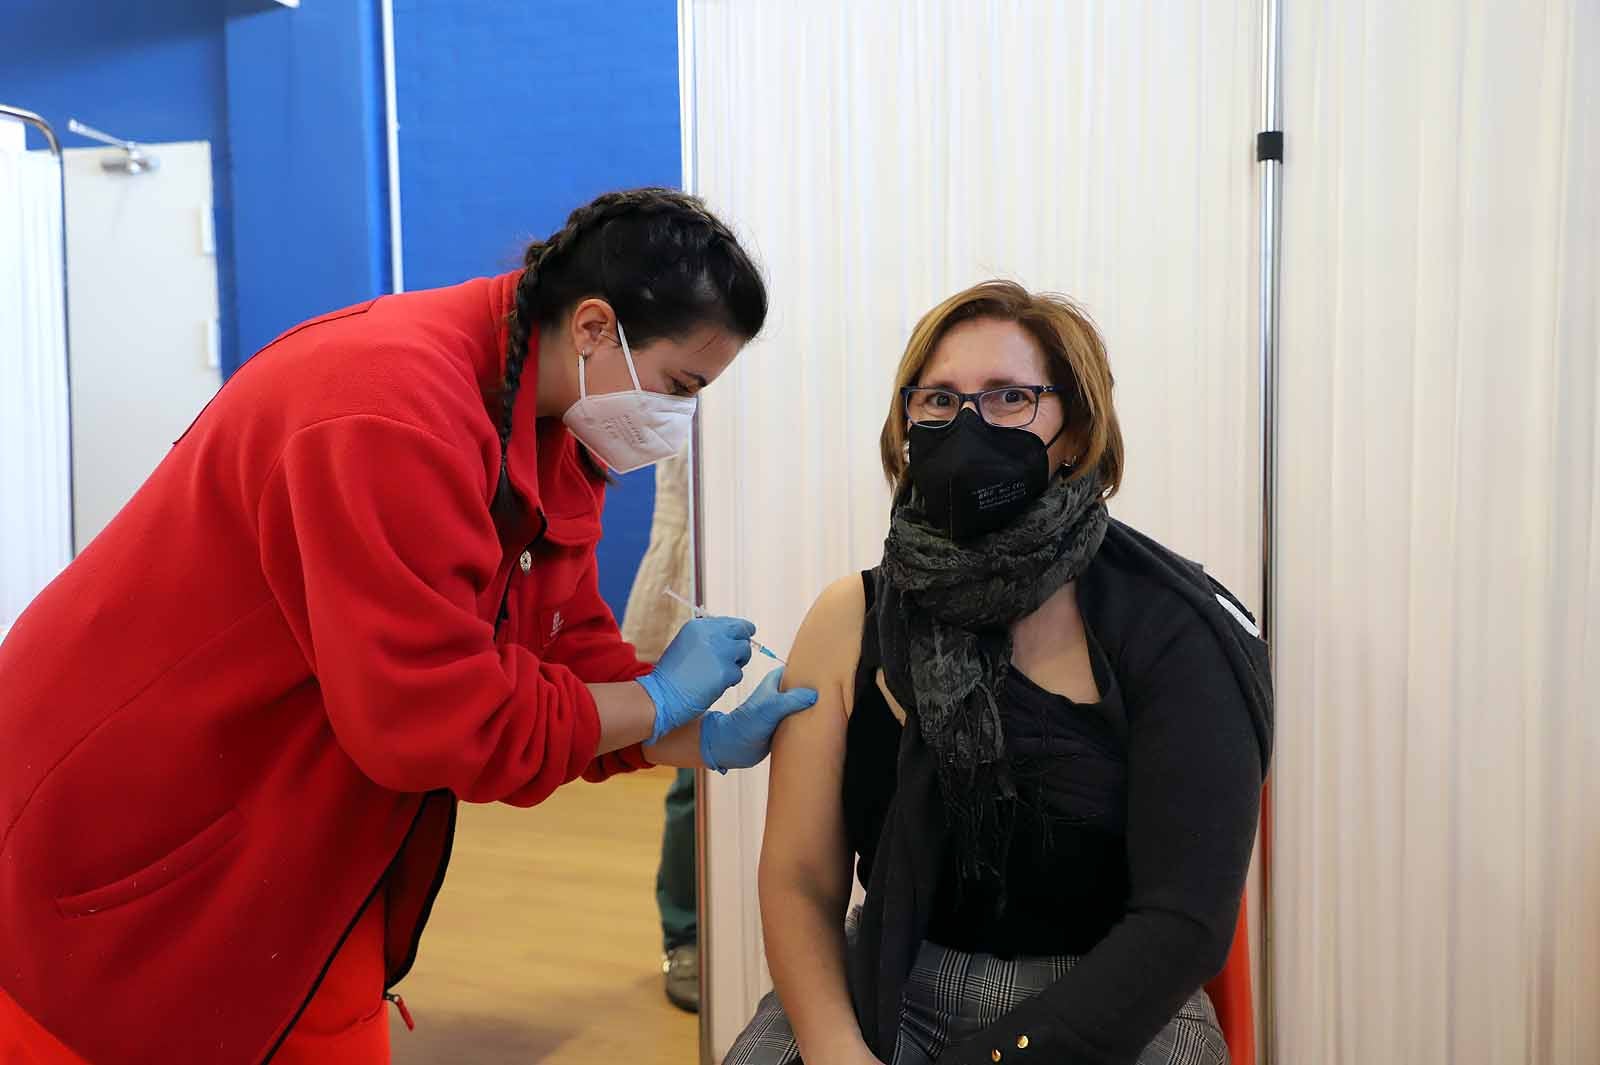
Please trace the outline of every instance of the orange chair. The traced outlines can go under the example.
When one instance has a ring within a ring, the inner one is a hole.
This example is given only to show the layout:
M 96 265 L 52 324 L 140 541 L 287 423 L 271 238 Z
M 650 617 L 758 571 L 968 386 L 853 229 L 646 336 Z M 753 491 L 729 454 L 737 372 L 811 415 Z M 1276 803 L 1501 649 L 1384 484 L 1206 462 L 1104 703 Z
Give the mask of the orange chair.
M 1214 1006 L 1222 1031 L 1229 1048 L 1232 1065 L 1255 1065 L 1255 1027 L 1253 1013 L 1247 903 L 1242 899 L 1235 934 L 1228 958 L 1221 973 L 1205 986 Z
M 1247 893 L 1241 904 L 1233 942 L 1223 970 L 1205 987 L 1211 998 L 1234 1065 L 1255 1065 L 1256 1055 L 1248 918 Z M 1270 891 L 1271 847 L 1273 836 L 1273 791 L 1270 780 L 1264 783 L 1261 797 L 1260 830 L 1261 890 Z

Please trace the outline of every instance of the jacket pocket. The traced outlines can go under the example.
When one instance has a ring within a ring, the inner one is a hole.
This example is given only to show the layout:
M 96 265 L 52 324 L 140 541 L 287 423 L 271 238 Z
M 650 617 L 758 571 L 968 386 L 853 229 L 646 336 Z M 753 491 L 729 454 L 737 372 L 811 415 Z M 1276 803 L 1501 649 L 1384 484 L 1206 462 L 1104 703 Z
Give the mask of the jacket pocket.
M 163 857 L 112 883 L 70 896 L 61 896 L 56 899 L 57 910 L 65 917 L 72 918 L 88 916 L 146 897 L 175 882 L 219 853 L 241 831 L 242 819 L 236 809 L 230 809 L 218 819 Z

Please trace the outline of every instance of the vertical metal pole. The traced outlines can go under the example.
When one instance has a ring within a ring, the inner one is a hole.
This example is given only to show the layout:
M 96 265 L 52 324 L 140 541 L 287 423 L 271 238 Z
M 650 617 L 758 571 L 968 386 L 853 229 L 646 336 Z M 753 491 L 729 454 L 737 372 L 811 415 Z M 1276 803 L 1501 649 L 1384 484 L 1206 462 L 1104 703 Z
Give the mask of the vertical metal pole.
M 696 895 L 698 952 L 700 960 L 699 1059 L 702 1065 L 713 1065 L 713 1009 L 708 961 L 711 955 L 712 937 L 707 886 L 710 880 L 709 845 L 710 839 L 707 796 L 708 773 L 704 768 L 695 770 Z M 694 0 L 679 0 L 677 23 L 680 96 L 680 145 L 683 189 L 692 193 L 698 192 L 696 78 L 694 30 Z M 688 466 L 689 496 L 688 529 L 692 555 L 692 588 L 689 596 L 698 605 L 703 605 L 705 567 L 703 533 L 704 526 L 702 445 L 703 439 L 702 412 L 698 410 L 694 418 Z
M 707 795 L 708 770 L 701 768 L 695 770 L 696 893 L 698 955 L 700 960 L 699 1056 L 702 1065 L 713 1065 L 712 1022 L 713 1008 L 708 961 L 711 955 L 712 937 L 707 887 L 710 881 L 709 823 Z M 697 411 L 694 419 L 690 459 L 688 463 L 689 489 L 689 532 L 692 555 L 692 590 L 689 597 L 698 605 L 704 605 L 704 571 L 702 465 L 702 434 L 701 414 Z
M 1281 119 L 1281 0 L 1262 0 L 1262 119 L 1258 141 L 1260 196 L 1259 299 L 1261 506 L 1261 627 L 1274 668 L 1277 660 L 1277 589 L 1276 554 L 1278 517 L 1279 319 L 1283 141 Z M 1274 944 L 1272 859 L 1273 849 L 1272 789 L 1269 783 L 1263 794 L 1261 830 L 1262 834 L 1262 949 L 1261 1000 L 1263 1041 L 1262 1062 L 1269 1065 L 1275 1060 Z
M 1282 160 L 1278 158 L 1260 159 L 1260 346 L 1262 493 L 1262 626 L 1270 645 L 1276 610 L 1275 542 L 1276 544 L 1278 375 L 1279 281 L 1279 254 L 1281 215 Z M 1263 71 L 1263 132 L 1281 132 L 1279 72 L 1280 0 L 1264 0 Z
M 385 115 L 385 148 L 390 248 L 391 292 L 398 293 L 405 292 L 404 275 L 403 230 L 400 198 L 399 127 L 397 100 L 397 76 L 393 0 L 380 0 L 380 24 L 382 53 Z

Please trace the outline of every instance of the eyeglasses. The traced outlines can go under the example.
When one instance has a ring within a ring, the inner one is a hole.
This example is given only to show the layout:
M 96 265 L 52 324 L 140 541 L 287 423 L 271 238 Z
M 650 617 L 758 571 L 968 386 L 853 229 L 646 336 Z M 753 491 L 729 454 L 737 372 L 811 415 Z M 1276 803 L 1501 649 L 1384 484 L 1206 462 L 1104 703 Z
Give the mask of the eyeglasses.
M 904 386 L 901 391 L 905 415 L 915 424 L 939 429 L 953 421 L 967 402 L 973 403 L 981 418 L 993 427 L 1020 428 L 1030 425 L 1037 416 L 1040 396 L 1061 391 L 1055 386 L 1033 385 L 1014 385 L 971 393 L 965 393 L 947 389 Z

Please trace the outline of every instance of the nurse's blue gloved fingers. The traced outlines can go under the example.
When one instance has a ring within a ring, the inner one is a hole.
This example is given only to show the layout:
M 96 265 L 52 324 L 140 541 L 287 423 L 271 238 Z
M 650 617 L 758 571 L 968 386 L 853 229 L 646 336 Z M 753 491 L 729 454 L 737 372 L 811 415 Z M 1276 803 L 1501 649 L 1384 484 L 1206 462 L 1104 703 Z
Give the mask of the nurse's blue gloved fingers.
M 753 652 L 750 640 L 757 630 L 753 624 L 743 619 L 728 617 L 709 617 L 701 620 L 708 622 L 717 622 L 723 639 L 731 643 L 736 663 L 742 669 L 749 661 Z
M 804 688 L 779 691 L 784 669 L 780 668 L 769 673 L 751 696 L 732 713 L 709 712 L 701 720 L 701 756 L 707 767 L 722 772 L 735 768 L 747 768 L 759 764 L 770 752 L 773 735 L 785 717 L 816 704 L 818 696 L 815 690 Z
M 688 621 L 671 642 L 651 673 L 639 679 L 655 706 L 655 722 L 649 744 L 657 743 L 663 736 L 698 716 L 742 677 L 742 668 L 752 656 L 750 639 L 755 627 L 742 619 L 709 617 Z
M 747 640 L 755 634 L 756 630 L 755 625 L 747 620 L 735 617 L 707 617 L 699 620 L 717 623 L 726 636 L 733 639 L 743 639 Z

